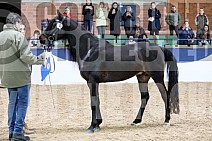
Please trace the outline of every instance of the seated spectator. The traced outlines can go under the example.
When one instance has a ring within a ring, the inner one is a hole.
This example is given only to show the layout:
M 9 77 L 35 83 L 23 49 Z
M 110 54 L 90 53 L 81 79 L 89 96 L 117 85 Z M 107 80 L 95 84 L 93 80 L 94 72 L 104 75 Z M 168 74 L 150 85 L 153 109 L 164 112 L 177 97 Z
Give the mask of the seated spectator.
M 70 11 L 70 7 L 66 7 L 65 9 L 65 13 L 64 11 L 63 16 L 66 16 L 70 18 L 73 18 L 73 16 Z
M 129 45 L 137 43 L 136 42 L 133 37 L 134 36 L 130 35 L 128 40 L 126 41 L 125 45 Z
M 146 41 L 145 39 L 149 38 L 148 37 L 144 29 L 141 27 L 139 22 L 137 22 L 134 28 L 134 33 L 135 31 L 134 36 L 134 38 L 137 38 L 137 42 Z
M 189 46 L 194 44 L 194 39 L 193 41 L 194 37 L 194 33 L 192 29 L 192 28 L 189 27 L 189 25 L 188 21 L 185 21 L 185 24 L 179 28 L 179 39 L 178 44 L 181 45 L 187 45 Z
M 41 32 L 45 31 L 49 23 L 49 20 L 47 19 L 43 20 L 41 20 Z
M 210 36 L 210 32 L 209 27 L 208 25 L 205 25 L 202 31 L 201 29 L 197 35 L 197 39 L 199 39 L 198 42 L 199 47 L 200 46 L 207 45 L 211 44 Z
M 35 30 L 33 36 L 30 41 L 30 47 L 40 47 L 41 46 L 39 38 L 40 34 L 40 31 L 39 30 Z

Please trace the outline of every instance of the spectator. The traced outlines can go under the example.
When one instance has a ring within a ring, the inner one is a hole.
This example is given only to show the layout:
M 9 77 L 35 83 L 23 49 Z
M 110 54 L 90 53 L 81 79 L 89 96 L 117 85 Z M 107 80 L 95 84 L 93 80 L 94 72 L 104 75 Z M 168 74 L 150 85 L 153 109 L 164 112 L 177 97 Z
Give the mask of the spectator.
M 166 23 L 169 25 L 170 35 L 173 35 L 173 29 L 178 37 L 178 28 L 180 27 L 178 27 L 181 22 L 181 18 L 180 14 L 176 11 L 176 7 L 174 6 L 172 6 L 172 8 L 171 12 L 166 15 Z
M 73 15 L 71 13 L 70 7 L 66 7 L 65 9 L 65 13 L 64 11 L 63 16 L 66 16 L 70 18 L 73 18 Z
M 120 34 L 120 23 L 122 19 L 122 16 L 120 10 L 118 8 L 118 3 L 116 2 L 115 1 L 112 5 L 112 6 L 109 12 L 108 17 L 110 20 L 110 35 L 114 35 L 117 40 L 117 36 L 121 35 Z
M 19 30 L 25 37 L 26 31 L 26 25 L 22 23 L 20 26 L 20 30 Z
M 40 31 L 39 30 L 35 30 L 33 36 L 30 41 L 30 47 L 40 47 L 41 46 L 39 38 L 40 34 Z
M 134 28 L 134 37 L 137 38 L 138 43 L 139 42 L 144 41 L 146 41 L 144 40 L 148 38 L 147 34 L 146 34 L 144 29 L 140 26 L 140 22 L 136 22 L 136 24 Z M 144 37 L 145 35 L 145 39 Z
M 195 23 L 197 26 L 197 33 L 198 35 L 200 31 L 201 32 L 204 28 L 204 25 L 209 25 L 209 21 L 207 16 L 205 15 L 204 10 L 202 7 L 199 12 L 199 14 L 197 14 L 196 18 L 195 16 Z
M 82 13 L 84 16 L 84 25 L 85 29 L 91 32 L 91 31 L 93 24 L 93 20 L 94 10 L 94 6 L 92 4 L 91 0 L 86 0 L 86 4 L 84 5 L 83 6 Z
M 41 32 L 43 33 L 46 29 L 49 23 L 49 20 L 47 19 L 43 20 L 41 20 Z
M 179 32 L 179 40 L 178 44 L 181 45 L 186 45 L 190 46 L 190 45 L 194 44 L 194 40 L 191 39 L 194 39 L 194 34 L 193 30 L 189 27 L 189 22 L 187 21 L 186 20 L 184 25 L 180 27 Z
M 106 8 L 104 2 L 100 2 L 99 5 L 99 6 L 96 11 L 96 26 L 98 30 L 98 34 L 101 35 L 101 38 L 104 38 L 106 28 L 107 24 L 107 14 L 108 16 L 107 6 Z
M 201 30 L 201 33 L 200 31 L 198 35 L 197 33 L 197 39 L 199 39 L 198 42 L 199 47 L 200 46 L 204 45 L 208 45 L 211 44 L 210 33 L 209 26 L 207 25 L 205 25 L 203 30 Z
M 2 85 L 8 88 L 9 99 L 8 110 L 8 120 L 9 136 L 9 140 L 17 140 L 28 141 L 31 139 L 27 136 L 24 136 L 23 131 L 24 122 L 27 111 L 28 104 L 29 98 L 29 88 L 31 81 L 31 71 L 29 65 L 34 64 L 44 64 L 45 56 L 46 55 L 42 54 L 38 57 L 33 55 L 29 48 L 28 43 L 26 39 L 23 34 L 19 32 L 22 21 L 21 16 L 15 13 L 10 13 L 6 19 L 6 23 L 3 28 L 3 30 L 0 34 L 0 38 L 3 45 L 5 49 L 2 51 L 0 51 L 0 60 L 3 62 L 8 62 L 2 67 L 0 65 L 0 70 L 2 70 L 1 79 Z M 9 54 L 14 56 L 4 58 Z
M 156 8 L 156 4 L 157 3 L 153 2 L 151 3 L 151 7 L 148 11 L 148 18 L 149 16 L 148 22 L 149 20 L 148 27 L 149 32 L 150 30 L 150 35 L 154 35 L 155 32 L 155 35 L 159 35 L 159 31 L 161 27 L 160 21 L 161 15 L 160 11 Z
M 124 22 L 124 26 L 125 32 L 128 38 L 129 38 L 129 36 L 133 35 L 133 29 L 135 25 L 134 26 L 133 21 L 135 21 L 135 16 L 133 12 L 132 13 L 132 9 L 129 5 L 128 7 L 127 5 L 125 13 L 123 14 L 122 19 Z

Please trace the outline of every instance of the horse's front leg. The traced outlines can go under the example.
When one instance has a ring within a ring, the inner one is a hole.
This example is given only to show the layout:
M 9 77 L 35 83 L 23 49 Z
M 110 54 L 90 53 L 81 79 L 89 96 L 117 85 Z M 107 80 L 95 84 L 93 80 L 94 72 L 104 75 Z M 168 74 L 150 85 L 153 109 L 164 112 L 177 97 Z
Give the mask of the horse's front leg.
M 100 109 L 100 105 L 99 94 L 98 90 L 99 86 L 99 84 L 94 82 L 88 82 L 88 86 L 90 90 L 91 105 L 92 115 L 92 119 L 90 127 L 87 129 L 87 133 L 92 133 L 96 130 L 98 130 L 100 129 L 99 125 L 102 123 L 102 119 Z

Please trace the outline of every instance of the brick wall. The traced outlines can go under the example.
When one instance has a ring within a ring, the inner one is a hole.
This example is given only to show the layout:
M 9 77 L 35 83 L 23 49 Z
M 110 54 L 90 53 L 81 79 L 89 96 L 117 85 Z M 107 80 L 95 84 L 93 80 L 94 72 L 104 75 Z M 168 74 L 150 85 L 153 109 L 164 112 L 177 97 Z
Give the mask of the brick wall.
M 70 6 L 71 7 L 71 11 L 73 15 L 75 20 L 81 21 L 83 17 L 81 13 L 82 11 L 82 6 L 84 5 L 83 3 L 79 4 L 71 3 L 57 3 L 54 5 L 53 5 L 50 3 L 45 3 L 27 2 L 23 2 L 21 7 L 22 13 L 22 15 L 26 22 L 27 28 L 27 35 L 28 37 L 32 36 L 34 30 L 37 29 L 41 30 L 41 20 L 46 19 L 46 18 L 50 19 L 54 17 L 56 13 L 56 9 L 59 9 L 62 13 L 66 6 Z M 138 5 L 137 3 L 136 7 L 137 9 L 136 18 L 141 21 L 141 25 L 146 29 L 147 29 L 148 21 L 148 17 L 147 12 L 150 6 L 150 4 Z M 165 19 L 166 5 L 158 5 L 158 7 L 157 7 L 161 12 L 162 16 L 161 21 L 162 28 L 161 30 L 165 31 L 167 30 L 167 26 L 165 23 Z M 95 10 L 98 5 L 99 4 L 97 4 L 98 3 L 94 4 Z M 109 33 L 109 27 L 107 27 L 107 31 L 105 32 Z M 94 23 L 95 34 L 97 31 Z M 109 10 L 110 8 L 111 4 L 108 4 Z M 124 30 L 122 30 L 123 35 L 124 34 Z
M 62 13 L 64 9 L 67 6 L 71 7 L 71 11 L 73 15 L 75 20 L 81 21 L 83 17 L 81 13 L 82 11 L 82 7 L 83 3 L 57 3 L 54 5 L 48 2 L 44 3 L 32 2 L 22 2 L 21 9 L 23 18 L 25 19 L 28 31 L 27 34 L 28 37 L 32 36 L 34 30 L 37 29 L 41 30 L 41 20 L 46 19 L 46 18 L 51 19 L 55 16 L 56 12 L 56 9 L 59 9 Z M 205 10 L 205 12 L 209 18 L 210 19 L 212 19 L 212 0 L 201 0 L 201 4 L 198 0 L 187 0 L 187 2 L 185 5 L 184 1 L 186 0 L 167 0 L 167 5 L 164 5 L 164 3 L 158 5 L 157 7 L 160 11 L 162 15 L 161 22 L 162 29 L 161 30 L 164 34 L 168 33 L 168 27 L 166 23 L 165 22 L 165 16 L 166 12 L 170 11 L 171 4 L 172 5 L 176 5 L 176 6 L 178 10 L 181 15 L 183 22 L 186 17 L 189 21 L 191 26 L 194 30 L 196 30 L 196 26 L 194 24 L 194 19 L 197 14 L 200 7 L 203 7 Z M 150 6 L 150 3 L 140 4 L 140 2 L 138 6 L 138 4 L 136 5 L 137 11 L 136 19 L 141 21 L 141 25 L 147 30 L 148 21 L 148 17 L 147 12 Z M 95 34 L 98 34 L 96 28 L 94 23 Z M 95 10 L 98 5 L 99 4 L 97 4 L 98 3 L 94 4 Z M 109 27 L 107 27 L 107 31 L 105 32 L 109 33 Z M 111 4 L 108 4 L 109 9 L 110 8 Z M 124 30 L 122 30 L 123 35 L 124 34 Z M 147 33 L 149 33 L 148 30 Z
M 170 10 L 170 7 L 172 4 L 177 6 L 177 8 L 180 13 L 184 22 L 185 18 L 186 19 L 188 20 L 190 25 L 193 30 L 196 30 L 196 24 L 195 26 L 194 20 L 196 16 L 199 12 L 199 8 L 204 8 L 205 13 L 208 17 L 211 24 L 212 21 L 212 20 L 209 19 L 212 19 L 212 0 L 181 0 L 168 0 L 167 9 L 168 10 Z M 212 28 L 212 27 L 210 23 L 210 28 Z M 187 3 L 184 2 L 187 1 Z

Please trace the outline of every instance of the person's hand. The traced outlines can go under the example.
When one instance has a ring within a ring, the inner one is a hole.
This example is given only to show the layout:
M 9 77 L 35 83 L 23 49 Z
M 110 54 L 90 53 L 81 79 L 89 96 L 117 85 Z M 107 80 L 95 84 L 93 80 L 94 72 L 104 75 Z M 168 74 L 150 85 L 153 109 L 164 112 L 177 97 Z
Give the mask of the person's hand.
M 112 11 L 112 14 L 115 14 L 116 12 L 114 8 Z
M 86 9 L 88 9 L 92 10 L 93 9 L 92 6 L 86 6 Z
M 182 30 L 185 30 L 186 29 L 184 25 L 182 28 Z
M 41 59 L 46 59 L 46 56 L 44 51 L 43 53 L 42 53 L 37 57 Z

